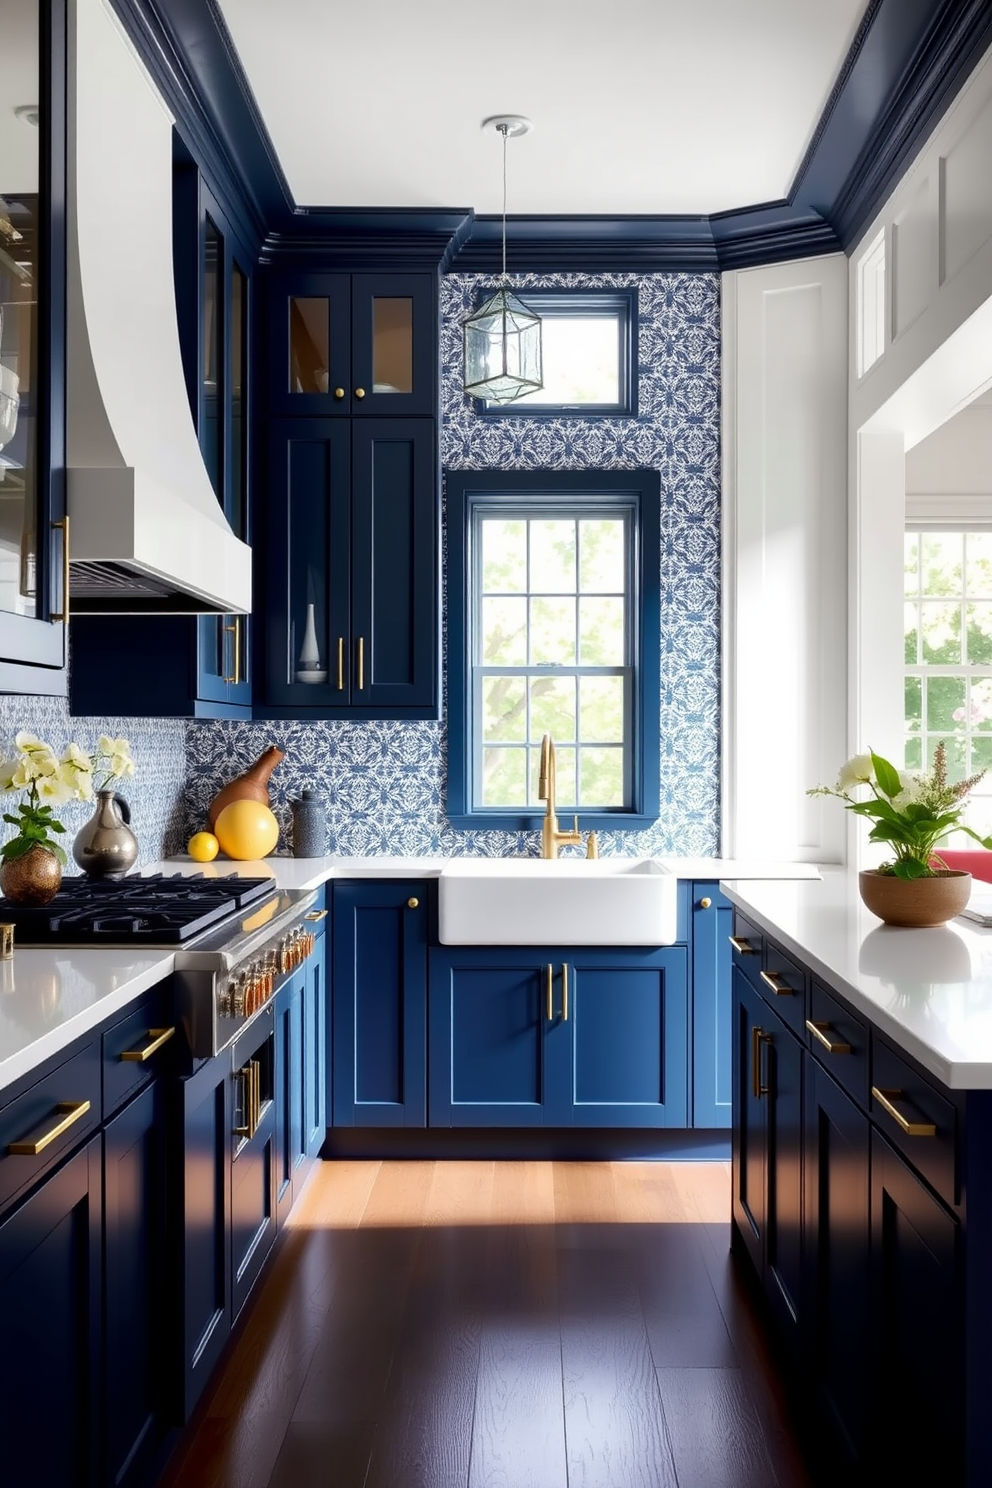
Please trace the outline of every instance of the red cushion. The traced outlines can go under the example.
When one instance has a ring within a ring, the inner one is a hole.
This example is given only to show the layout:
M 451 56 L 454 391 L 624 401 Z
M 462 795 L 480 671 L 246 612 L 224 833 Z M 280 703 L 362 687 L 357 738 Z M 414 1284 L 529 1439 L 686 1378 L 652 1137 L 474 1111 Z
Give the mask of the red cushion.
M 975 878 L 992 883 L 992 852 L 979 848 L 972 850 L 949 850 L 938 849 L 941 858 L 949 868 L 970 872 Z

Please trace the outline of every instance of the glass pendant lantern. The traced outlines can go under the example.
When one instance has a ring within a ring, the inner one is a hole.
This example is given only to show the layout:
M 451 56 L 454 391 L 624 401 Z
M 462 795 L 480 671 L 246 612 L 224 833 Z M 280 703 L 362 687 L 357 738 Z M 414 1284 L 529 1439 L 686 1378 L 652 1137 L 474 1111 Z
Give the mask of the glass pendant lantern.
M 508 136 L 524 134 L 531 128 L 530 122 L 518 116 L 497 116 L 484 121 L 483 127 L 494 129 L 503 136 L 502 272 L 500 286 L 482 305 L 462 322 L 464 351 L 463 389 L 466 394 L 504 404 L 542 387 L 541 318 L 509 289 L 506 268 L 506 144 Z

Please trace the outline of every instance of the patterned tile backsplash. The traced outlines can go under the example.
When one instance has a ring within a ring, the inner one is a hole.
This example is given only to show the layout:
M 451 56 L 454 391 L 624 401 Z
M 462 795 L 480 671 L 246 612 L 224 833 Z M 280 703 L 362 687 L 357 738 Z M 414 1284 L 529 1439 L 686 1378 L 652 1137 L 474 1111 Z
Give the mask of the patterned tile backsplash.
M 656 467 L 662 474 L 663 507 L 661 524 L 662 640 L 659 673 L 661 724 L 661 816 L 651 831 L 600 833 L 601 851 L 631 855 L 716 853 L 719 844 L 720 368 L 719 286 L 716 275 L 623 275 L 513 276 L 514 288 L 638 288 L 639 413 L 635 418 L 482 419 L 461 392 L 461 321 L 492 281 L 476 275 L 450 275 L 441 283 L 442 459 L 444 467 L 572 469 Z M 283 828 L 280 846 L 289 846 L 290 801 L 306 786 L 317 790 L 328 806 L 329 852 L 353 855 L 504 854 L 539 851 L 538 832 L 453 831 L 446 818 L 445 723 L 345 722 L 270 724 L 202 721 L 187 726 L 187 830 L 199 827 L 211 796 L 275 741 L 287 754 L 270 781 L 271 801 Z
M 0 696 L 0 744 L 4 758 L 10 757 L 17 731 L 26 730 L 50 743 L 60 755 L 68 742 L 75 741 L 87 752 L 94 752 L 99 734 L 128 738 L 137 770 L 133 779 L 126 781 L 121 791 L 131 807 L 133 829 L 139 844 L 139 865 L 153 861 L 185 839 L 183 809 L 185 770 L 185 722 L 178 720 L 152 720 L 121 717 L 81 718 L 70 716 L 66 700 L 25 696 Z M 93 806 L 80 802 L 71 802 L 58 808 L 57 816 L 67 829 L 63 841 L 70 858 L 69 873 L 78 871 L 71 862 L 72 837 L 92 814 Z M 16 793 L 7 799 L 11 804 L 21 801 Z
M 514 287 L 638 288 L 639 411 L 635 418 L 484 419 L 460 393 L 461 321 L 492 281 L 476 275 L 449 275 L 441 285 L 442 465 L 465 468 L 657 468 L 662 475 L 660 712 L 661 716 L 661 817 L 648 832 L 601 832 L 601 851 L 628 855 L 713 854 L 719 849 L 720 385 L 719 281 L 716 275 L 513 275 Z M 328 804 L 328 852 L 351 855 L 422 855 L 539 853 L 538 832 L 453 831 L 446 818 L 445 723 L 358 722 L 284 723 L 70 718 L 63 701 L 0 696 L 0 727 L 10 743 L 17 728 L 28 728 L 60 748 L 71 738 L 91 748 L 100 732 L 131 739 L 138 774 L 128 787 L 143 862 L 181 850 L 191 832 L 204 825 L 206 806 L 220 787 L 248 766 L 273 741 L 287 753 L 269 781 L 273 806 L 282 828 L 280 851 L 290 848 L 291 801 L 309 786 Z M 70 834 L 87 818 L 87 808 L 75 804 L 62 812 Z

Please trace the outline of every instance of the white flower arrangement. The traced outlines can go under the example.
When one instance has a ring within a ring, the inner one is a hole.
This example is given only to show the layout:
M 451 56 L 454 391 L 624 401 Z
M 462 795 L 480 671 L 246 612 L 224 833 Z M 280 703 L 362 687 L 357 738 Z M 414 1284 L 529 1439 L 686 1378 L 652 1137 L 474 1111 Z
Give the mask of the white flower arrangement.
M 60 759 L 50 744 L 23 730 L 15 736 L 15 755 L 0 763 L 0 792 L 26 792 L 26 799 L 18 806 L 16 815 L 4 813 L 3 820 L 18 830 L 0 849 L 0 859 L 6 862 L 24 855 L 34 846 L 40 846 L 53 853 L 62 865 L 67 863 L 65 852 L 51 834 L 63 834 L 66 828 L 54 818 L 53 807 L 71 800 L 91 800 L 96 792 L 109 788 L 111 781 L 134 776 L 135 770 L 128 740 L 99 736 L 96 750 L 91 756 L 75 742 L 69 743 Z

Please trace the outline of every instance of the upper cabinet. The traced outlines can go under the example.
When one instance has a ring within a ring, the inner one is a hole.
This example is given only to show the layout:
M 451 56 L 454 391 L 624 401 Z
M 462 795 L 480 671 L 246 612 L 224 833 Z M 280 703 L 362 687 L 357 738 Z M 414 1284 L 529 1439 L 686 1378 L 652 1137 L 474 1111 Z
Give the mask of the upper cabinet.
M 68 538 L 64 525 L 64 346 L 65 244 L 52 225 L 65 219 L 65 7 L 61 0 L 5 0 L 0 9 L 0 56 L 3 60 L 4 106 L 0 129 L 0 691 L 60 695 L 66 691 L 67 578 L 63 562 Z
M 403 274 L 300 274 L 274 276 L 269 288 L 269 406 L 272 414 L 335 417 L 384 417 L 435 416 L 436 410 L 437 312 L 434 274 L 426 273 Z

